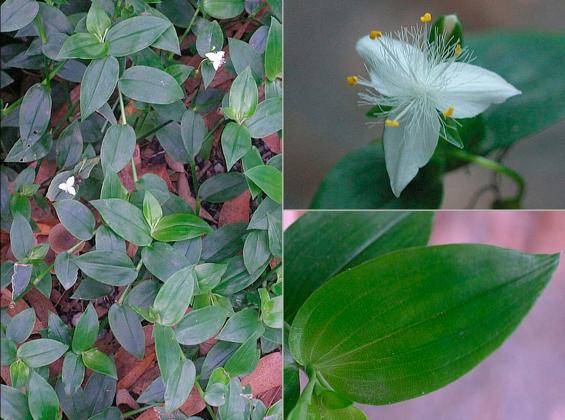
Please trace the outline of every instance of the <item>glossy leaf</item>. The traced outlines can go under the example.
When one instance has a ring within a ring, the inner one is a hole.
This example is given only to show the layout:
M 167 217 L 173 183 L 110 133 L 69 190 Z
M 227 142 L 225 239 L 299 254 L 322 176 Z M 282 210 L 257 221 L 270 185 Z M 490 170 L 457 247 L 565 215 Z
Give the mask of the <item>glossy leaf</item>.
M 140 321 L 136 314 L 131 309 L 126 306 L 116 303 L 109 309 L 108 318 L 110 327 L 116 339 L 123 347 L 127 351 L 137 358 L 142 360 L 145 350 L 145 335 Z
M 268 234 L 264 231 L 251 231 L 247 237 L 244 244 L 243 255 L 244 263 L 249 273 L 253 274 L 263 269 L 269 261 L 271 257 L 268 241 Z
M 83 273 L 102 283 L 114 286 L 122 286 L 132 283 L 137 277 L 138 273 L 135 269 L 132 262 L 125 253 L 116 251 L 96 250 L 81 255 L 72 260 L 80 269 Z
M 280 204 L 282 203 L 282 175 L 281 171 L 274 167 L 269 165 L 261 165 L 252 168 L 245 171 L 245 176 L 255 184 L 271 199 Z
M 141 210 L 128 202 L 124 200 L 116 199 L 103 199 L 99 200 L 94 200 L 90 202 L 100 213 L 102 217 L 112 230 L 126 240 L 140 246 L 146 246 L 152 243 L 152 239 L 150 233 L 150 228 L 145 219 Z
M 243 343 L 260 330 L 261 324 L 257 311 L 251 308 L 246 308 L 232 315 L 216 338 L 223 341 L 227 341 L 239 343 Z
M 105 42 L 101 42 L 96 36 L 89 33 L 77 33 L 67 38 L 57 56 L 59 60 L 76 58 L 74 59 L 96 59 L 104 57 L 108 54 L 109 45 Z
M 497 348 L 517 327 L 550 279 L 558 263 L 559 255 L 532 255 L 485 245 L 446 245 L 442 246 L 409 248 L 378 257 L 332 278 L 311 295 L 300 309 L 293 322 L 289 338 L 289 346 L 294 358 L 302 365 L 310 366 L 328 382 L 336 392 L 354 401 L 372 404 L 388 404 L 419 396 L 442 387 L 466 373 Z M 327 302 L 345 302 L 338 307 Z
M 170 245 L 162 242 L 155 242 L 150 246 L 144 247 L 141 252 L 143 263 L 150 273 L 163 282 L 176 272 L 190 265 L 185 259 L 185 256 Z
M 151 67 L 141 65 L 128 68 L 119 80 L 118 85 L 123 94 L 135 100 L 153 104 L 169 104 L 184 98 L 184 91 L 175 79 L 171 75 L 164 71 Z
M 244 0 L 203 0 L 202 4 L 205 12 L 211 16 L 218 19 L 225 19 L 232 18 L 241 14 L 244 10 Z
M 71 288 L 76 282 L 78 278 L 78 267 L 73 261 L 73 257 L 69 253 L 65 252 L 61 252 L 56 256 L 54 264 L 55 273 L 59 281 L 63 287 L 67 290 Z
M 50 92 L 46 87 L 38 83 L 29 88 L 24 96 L 20 107 L 19 116 L 19 125 L 21 141 L 24 148 L 29 148 L 41 139 L 47 128 L 50 120 L 52 103 Z
M 0 24 L 1 32 L 11 32 L 25 27 L 33 21 L 39 10 L 39 3 L 33 0 L 6 0 L 0 7 L 0 18 L 1 16 Z
M 147 190 L 144 195 L 143 204 L 143 214 L 148 224 L 153 228 L 154 228 L 161 218 L 163 214 L 162 209 L 158 201 L 152 193 Z
M 180 213 L 163 216 L 155 226 L 152 232 L 152 235 L 154 239 L 165 242 L 186 240 L 198 237 L 213 232 L 212 228 L 202 219 L 195 215 L 187 213 Z
M 153 332 L 153 336 L 155 340 L 155 348 L 159 369 L 164 382 L 166 382 L 177 368 L 179 366 L 182 352 L 178 343 L 176 340 L 174 331 L 171 327 L 162 325 L 158 323 L 154 325 Z
M 233 122 L 227 124 L 222 133 L 221 141 L 222 149 L 226 162 L 226 169 L 229 171 L 237 161 L 243 157 L 251 148 L 251 137 L 249 131 L 246 127 Z
M 72 346 L 72 350 L 77 353 L 80 353 L 91 348 L 94 344 L 98 335 L 99 329 L 98 315 L 92 304 L 89 304 L 80 317 L 73 334 Z
M 35 324 L 36 318 L 35 312 L 33 308 L 29 308 L 20 312 L 13 317 L 8 324 L 6 330 L 6 337 L 10 339 L 19 344 L 25 341 L 31 334 Z
M 213 203 L 221 203 L 237 197 L 245 190 L 247 186 L 244 178 L 240 173 L 234 172 L 229 173 L 223 173 L 217 174 L 203 182 L 198 192 L 199 196 L 202 201 L 207 201 Z
M 258 99 L 258 92 L 256 83 L 252 75 L 250 67 L 249 67 L 237 76 L 232 85 L 229 94 L 229 112 L 226 110 L 228 116 L 240 123 L 254 114 L 257 107 Z
M 207 133 L 206 127 L 203 119 L 201 115 L 189 109 L 184 112 L 181 122 L 181 134 L 184 146 L 189 156 L 190 156 L 193 161 L 200 151 Z
M 115 57 L 120 57 L 132 54 L 146 48 L 155 42 L 169 27 L 170 23 L 164 19 L 153 16 L 137 16 L 121 21 L 109 29 L 106 36 L 106 40 L 109 44 L 109 54 Z
M 18 358 L 22 359 L 29 367 L 36 368 L 49 365 L 61 357 L 69 347 L 55 340 L 42 338 L 34 340 L 28 341 L 24 343 L 18 348 L 17 353 Z
M 59 414 L 59 401 L 57 395 L 54 390 L 48 382 L 36 372 L 32 370 L 30 377 L 28 388 L 29 410 L 34 419 L 35 420 L 50 420 L 58 418 Z
M 202 343 L 216 335 L 223 325 L 226 318 L 226 313 L 224 309 L 217 306 L 209 306 L 199 309 L 193 310 L 182 319 L 177 325 L 175 331 L 177 340 L 180 344 L 189 345 L 193 345 Z
M 196 375 L 196 370 L 194 364 L 190 359 L 186 359 L 176 368 L 165 383 L 165 392 L 164 396 L 165 404 L 165 410 L 169 412 L 173 411 L 180 407 L 187 399 L 195 381 Z
M 258 104 L 255 114 L 244 123 L 248 127 L 251 137 L 256 138 L 262 138 L 275 133 L 282 129 L 282 123 L 283 119 L 282 110 L 282 97 L 273 97 L 275 98 L 270 98 Z
M 12 387 L 0 383 L 0 402 L 2 409 L 2 416 L 8 420 L 30 420 L 33 419 L 29 410 L 27 395 Z
M 117 379 L 117 373 L 115 364 L 113 359 L 104 353 L 94 348 L 89 349 L 89 350 L 82 352 L 82 360 L 85 366 L 90 369 L 101 374 L 108 376 L 114 379 Z
M 61 200 L 54 203 L 53 205 L 57 213 L 58 218 L 68 231 L 75 237 L 84 241 L 90 240 L 94 236 L 95 221 L 94 216 L 88 207 L 76 200 Z
M 343 212 L 307 213 L 290 226 L 285 233 L 285 258 L 284 262 L 285 280 L 285 318 L 289 324 L 300 307 L 312 293 L 329 279 L 345 269 L 351 268 L 380 255 L 400 249 L 427 244 L 430 235 L 433 217 L 433 212 L 365 212 L 345 211 Z M 304 260 L 313 262 L 310 264 L 302 264 Z
M 103 39 L 107 31 L 112 24 L 111 20 L 105 12 L 103 8 L 96 3 L 92 3 L 87 14 L 86 19 L 86 27 L 89 32 L 97 36 L 101 39 Z
M 275 80 L 278 77 L 282 76 L 282 25 L 273 17 L 271 17 L 271 23 L 268 35 L 265 53 L 265 73 L 269 81 Z
M 261 353 L 257 347 L 257 336 L 261 334 L 254 334 L 243 343 L 229 358 L 225 363 L 224 368 L 229 374 L 232 377 L 245 375 L 251 373 L 257 365 Z
M 120 124 L 109 127 L 104 136 L 100 153 L 101 162 L 104 172 L 118 172 L 126 166 L 132 159 L 136 144 L 136 137 L 135 132 L 131 126 L 127 124 Z
M 34 237 L 31 227 L 27 219 L 19 213 L 14 216 L 10 230 L 10 243 L 12 252 L 17 259 L 21 260 L 27 257 L 32 250 Z
M 118 81 L 119 69 L 119 64 L 116 58 L 110 56 L 105 58 L 91 61 L 86 69 L 82 78 L 80 94 L 80 99 L 81 119 L 84 120 L 95 111 L 103 106 L 108 100 L 114 91 Z
M 180 270 L 171 276 L 160 289 L 155 299 L 153 307 L 159 317 L 159 323 L 166 326 L 170 326 L 178 323 L 185 313 L 191 302 L 194 288 L 195 279 L 194 270 L 191 266 Z
M 79 355 L 73 352 L 67 352 L 64 358 L 62 372 L 62 381 L 64 385 L 65 391 L 68 395 L 74 394 L 80 387 L 84 379 L 85 367 Z

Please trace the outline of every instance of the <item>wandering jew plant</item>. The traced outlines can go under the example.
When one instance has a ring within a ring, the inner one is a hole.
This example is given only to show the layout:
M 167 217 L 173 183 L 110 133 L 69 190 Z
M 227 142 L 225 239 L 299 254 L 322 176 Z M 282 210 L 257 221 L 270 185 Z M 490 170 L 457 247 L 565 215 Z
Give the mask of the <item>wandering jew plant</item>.
M 282 417 L 281 387 L 282 297 L 281 242 L 282 162 L 282 14 L 280 1 L 207 0 L 142 1 L 6 0 L 1 6 L 1 193 L 1 411 L 3 420 L 160 418 L 277 419 Z
M 361 104 L 379 107 L 378 115 L 385 118 L 384 143 L 385 159 L 391 187 L 397 198 L 422 167 L 428 163 L 435 150 L 440 136 L 451 141 L 448 131 L 457 130 L 457 119 L 474 117 L 484 111 L 492 104 L 501 103 L 520 92 L 497 74 L 469 63 L 471 55 L 452 34 L 457 18 L 452 15 L 444 18 L 444 31 L 440 32 L 436 26 L 432 37 L 427 25 L 432 19 L 430 12 L 419 18 L 425 26 L 403 28 L 393 35 L 383 34 L 379 31 L 374 31 L 357 42 L 356 50 L 364 61 L 370 78 L 366 79 L 351 75 L 348 80 L 351 85 L 358 84 L 368 89 L 360 94 Z M 454 142 L 454 146 L 461 147 L 460 142 Z

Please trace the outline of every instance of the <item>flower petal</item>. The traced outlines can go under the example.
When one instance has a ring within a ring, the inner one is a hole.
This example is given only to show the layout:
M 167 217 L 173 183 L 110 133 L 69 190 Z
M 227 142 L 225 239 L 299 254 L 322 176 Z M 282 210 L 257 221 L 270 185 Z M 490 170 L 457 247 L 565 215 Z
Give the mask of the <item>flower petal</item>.
M 404 114 L 398 127 L 385 127 L 384 136 L 384 148 L 386 165 L 390 180 L 390 184 L 393 192 L 397 198 L 417 174 L 419 169 L 429 162 L 437 145 L 440 129 L 440 121 L 436 110 L 430 106 L 425 107 L 413 107 L 413 111 Z M 389 117 L 394 118 L 402 110 L 395 110 Z
M 373 40 L 368 35 L 358 40 L 356 47 L 358 53 L 365 63 L 370 75 L 372 86 L 383 95 L 388 96 L 402 96 L 406 91 L 407 83 L 413 76 L 413 68 L 427 59 L 422 51 L 416 47 L 407 43 L 390 37 L 384 36 Z
M 437 101 L 436 106 L 439 111 L 445 111 L 450 107 L 454 108 L 453 118 L 466 118 L 473 117 L 483 112 L 492 104 L 501 103 L 513 96 L 522 93 L 497 74 L 493 72 L 471 64 L 455 62 L 440 64 L 434 70 L 438 74 L 436 83 L 438 83 Z

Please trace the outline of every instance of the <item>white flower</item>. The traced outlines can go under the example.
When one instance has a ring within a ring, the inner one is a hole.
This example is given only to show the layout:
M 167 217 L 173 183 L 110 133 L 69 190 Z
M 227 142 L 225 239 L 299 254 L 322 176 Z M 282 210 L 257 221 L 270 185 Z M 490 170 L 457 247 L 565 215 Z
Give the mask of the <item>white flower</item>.
M 212 51 L 210 52 L 205 54 L 206 58 L 208 58 L 212 64 L 215 71 L 216 70 L 217 71 L 225 62 L 225 52 L 223 51 L 218 51 L 216 52 Z
M 367 105 L 380 105 L 384 108 L 381 116 L 385 117 L 384 146 L 386 164 L 393 192 L 397 197 L 418 172 L 431 158 L 437 145 L 440 130 L 445 129 L 445 118 L 466 118 L 473 117 L 483 112 L 493 103 L 500 103 L 521 92 L 495 73 L 468 63 L 470 54 L 459 45 L 448 42 L 439 35 L 437 42 L 428 42 L 427 26 L 404 28 L 393 36 L 383 36 L 381 32 L 375 31 L 357 41 L 357 51 L 364 61 L 371 80 L 351 76 L 347 79 L 350 85 L 359 84 L 369 89 L 360 94 L 361 103 Z M 421 17 L 422 22 L 429 22 L 432 16 L 428 14 Z
M 75 178 L 74 176 L 70 176 L 64 183 L 59 184 L 58 188 L 61 190 L 66 192 L 72 195 L 76 195 L 76 189 L 74 188 Z

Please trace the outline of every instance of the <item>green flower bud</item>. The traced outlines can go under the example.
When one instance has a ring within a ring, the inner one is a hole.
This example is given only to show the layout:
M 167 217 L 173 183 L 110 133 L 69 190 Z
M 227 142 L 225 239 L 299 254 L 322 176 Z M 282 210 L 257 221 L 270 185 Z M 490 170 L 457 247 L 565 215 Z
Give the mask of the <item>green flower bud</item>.
M 439 40 L 455 50 L 455 52 L 463 46 L 463 26 L 457 15 L 453 14 L 439 17 L 434 23 L 430 29 L 429 38 L 430 44 Z

